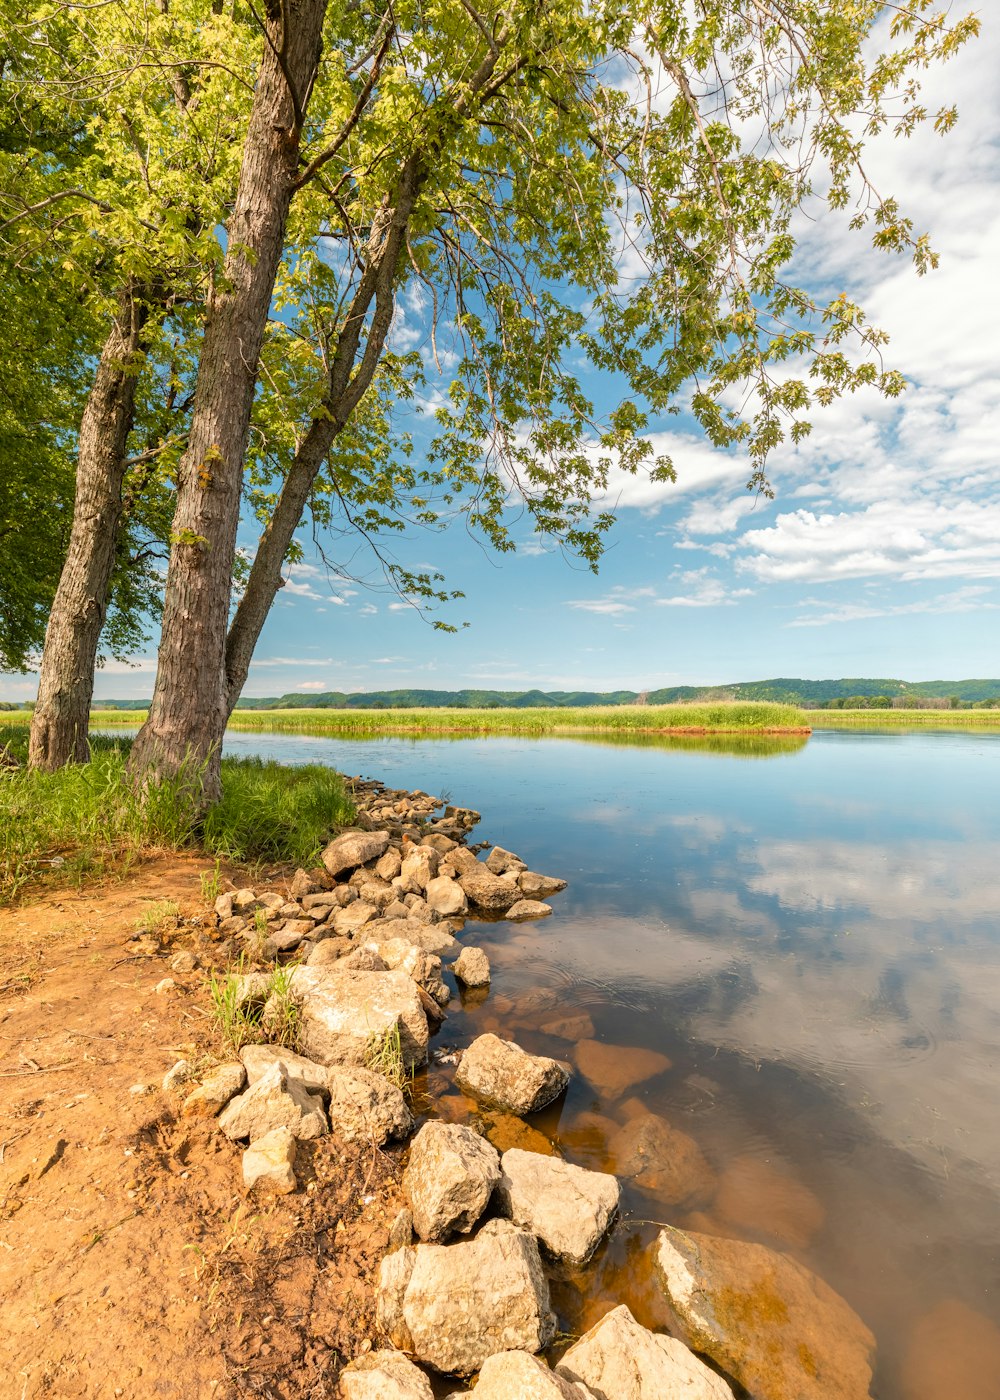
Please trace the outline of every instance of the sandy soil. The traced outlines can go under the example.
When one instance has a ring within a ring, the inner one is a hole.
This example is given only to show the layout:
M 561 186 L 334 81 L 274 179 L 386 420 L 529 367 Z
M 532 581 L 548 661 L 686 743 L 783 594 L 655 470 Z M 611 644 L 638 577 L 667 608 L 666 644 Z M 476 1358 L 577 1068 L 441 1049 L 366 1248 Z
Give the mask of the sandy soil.
M 148 864 L 121 883 L 60 893 L 0 914 L 0 1392 L 11 1400 L 176 1397 L 222 1400 L 334 1396 L 340 1366 L 374 1340 L 373 1280 L 398 1206 L 398 1155 L 348 1148 L 334 1137 L 308 1145 L 302 1191 L 276 1201 L 257 1201 L 242 1188 L 241 1151 L 213 1128 L 179 1119 L 181 1097 L 161 1092 L 162 1076 L 180 1056 L 218 1057 L 221 1047 L 209 1017 L 205 967 L 213 961 L 199 886 L 205 860 L 172 857 Z M 157 937 L 133 937 L 145 911 L 163 899 L 177 902 L 186 923 Z M 185 977 L 171 971 L 168 959 L 183 948 L 196 953 L 202 967 Z M 173 991 L 155 990 L 166 976 L 178 984 Z

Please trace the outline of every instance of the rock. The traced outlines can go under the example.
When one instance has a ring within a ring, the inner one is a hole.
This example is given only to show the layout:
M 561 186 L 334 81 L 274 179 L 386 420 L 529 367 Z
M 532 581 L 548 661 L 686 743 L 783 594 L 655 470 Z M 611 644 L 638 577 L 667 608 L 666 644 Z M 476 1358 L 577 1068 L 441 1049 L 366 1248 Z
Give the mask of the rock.
M 658 1115 L 645 1113 L 632 1119 L 613 1136 L 607 1147 L 618 1176 L 635 1179 L 639 1186 L 655 1195 L 666 1204 L 673 1205 L 707 1198 L 714 1186 L 714 1174 L 694 1140 Z
M 232 997 L 234 1008 L 238 1011 L 262 1010 L 271 992 L 271 979 L 268 974 L 261 972 L 252 972 L 247 974 L 235 976 L 232 986 Z
M 825 1283 L 793 1259 L 764 1246 L 663 1228 L 654 1247 L 656 1268 L 682 1338 L 694 1349 L 708 1356 L 758 1400 L 867 1400 L 871 1378 L 872 1334 L 848 1304 Z
M 515 1348 L 537 1354 L 551 1341 L 556 1323 L 549 1305 L 549 1291 L 534 1238 L 505 1221 L 493 1220 L 482 1227 L 474 1239 L 447 1245 L 421 1244 L 393 1252 L 382 1261 L 378 1284 L 377 1321 L 393 1345 L 444 1372 L 468 1376 L 481 1368 L 489 1356 Z
M 360 1066 L 331 1066 L 326 1071 L 325 1087 L 329 1095 L 329 1117 L 331 1125 L 347 1141 L 362 1141 L 381 1146 L 389 1139 L 405 1137 L 413 1128 L 413 1119 L 401 1090 L 382 1075 Z
M 485 860 L 486 867 L 494 874 L 498 876 L 512 871 L 518 873 L 527 869 L 525 862 L 511 852 L 499 846 L 494 846 Z
M 581 1384 L 566 1379 L 549 1369 L 544 1362 L 524 1351 L 506 1351 L 488 1358 L 481 1369 L 474 1391 L 477 1400 L 595 1400 L 593 1393 Z
M 468 1234 L 481 1217 L 500 1178 L 500 1159 L 495 1149 L 469 1127 L 432 1120 L 422 1127 L 411 1145 L 408 1165 L 402 1179 L 402 1189 L 410 1204 L 415 1232 L 424 1241 L 441 1242 L 454 1232 Z
M 198 961 L 194 954 L 187 950 L 183 950 L 176 953 L 170 960 L 170 967 L 173 972 L 179 975 L 189 974 L 196 970 Z
M 491 978 L 489 961 L 484 951 L 476 947 L 466 946 L 462 951 L 452 968 L 455 977 L 467 986 L 474 987 L 489 986 Z
M 564 890 L 567 884 L 565 880 L 554 877 L 550 877 L 524 870 L 517 875 L 517 883 L 523 896 L 527 899 L 541 899 Z
M 486 1110 L 477 1114 L 477 1126 L 489 1142 L 502 1154 L 515 1147 L 529 1153 L 550 1156 L 559 1155 L 555 1147 L 544 1135 L 515 1115 L 495 1110 Z M 438 1100 L 439 1111 L 443 1100 Z M 463 1098 L 462 1103 L 469 1102 Z
M 581 1267 L 591 1256 L 606 1232 L 618 1208 L 620 1195 L 619 1183 L 615 1177 L 569 1164 L 559 1158 L 512 1149 L 503 1154 L 497 1195 L 502 1213 L 536 1236 L 549 1254 L 570 1267 Z
M 377 907 L 362 900 L 358 900 L 346 907 L 338 910 L 331 919 L 333 929 L 338 936 L 351 938 L 378 916 Z
M 490 1033 L 477 1038 L 463 1054 L 456 1076 L 457 1086 L 517 1114 L 529 1113 L 538 1110 L 558 1097 L 568 1085 L 569 1069 L 560 1062 L 546 1057 L 530 1055 L 517 1045 Z
M 636 1047 L 624 1047 L 604 1044 L 596 1040 L 583 1040 L 577 1044 L 572 1058 L 577 1068 L 598 1090 L 610 1097 L 618 1097 L 631 1087 L 671 1068 L 671 1060 L 658 1052 Z
M 378 951 L 379 945 L 373 941 L 355 948 L 341 957 L 336 962 L 336 966 L 339 971 L 361 971 L 380 972 L 387 971 L 388 967 Z
M 318 917 L 326 911 L 341 907 L 343 896 L 344 887 L 339 887 L 326 891 L 320 891 L 303 897 L 301 901 L 303 910 Z
M 584 1012 L 576 1015 L 545 1022 L 540 1028 L 545 1034 L 572 1041 L 578 1041 L 593 1038 L 595 1031 L 593 1021 L 589 1014 Z
M 395 1216 L 389 1230 L 387 1252 L 406 1247 L 410 1247 L 413 1243 L 413 1224 L 411 1211 L 404 1207 Z
M 220 922 L 224 922 L 233 916 L 233 910 L 234 898 L 232 892 L 227 892 L 219 895 L 214 902 L 214 910 Z
M 324 930 L 318 930 L 315 936 L 321 938 L 320 942 L 311 944 L 308 956 L 303 959 L 307 965 L 314 967 L 328 967 L 341 962 L 351 955 L 353 951 L 349 940 L 333 937 L 323 937 Z
M 309 1094 L 301 1084 L 289 1078 L 279 1063 L 275 1063 L 264 1075 L 244 1093 L 231 1101 L 218 1120 L 221 1130 L 232 1140 L 247 1138 L 252 1143 L 279 1127 L 288 1128 L 297 1139 L 312 1139 L 323 1135 L 329 1130 L 320 1097 Z
M 366 930 L 366 938 L 375 939 L 381 942 L 400 937 L 429 953 L 440 954 L 454 947 L 456 941 L 449 929 L 445 925 L 425 923 L 409 916 L 405 918 L 385 918 L 377 921 L 371 928 Z
M 188 1059 L 181 1059 L 167 1072 L 163 1079 L 161 1086 L 164 1092 L 171 1092 L 175 1091 L 188 1082 L 194 1077 L 194 1067 Z
M 291 899 L 300 902 L 306 897 L 318 892 L 319 886 L 305 870 L 298 868 L 289 886 L 288 892 Z
M 374 945 L 386 968 L 402 970 L 430 995 L 439 1006 L 447 1005 L 451 995 L 442 978 L 442 965 L 440 957 L 429 953 L 403 939 L 394 939 Z
M 279 917 L 286 920 L 295 919 L 301 919 L 306 917 L 306 912 L 300 904 L 296 901 L 289 901 L 282 904 L 278 910 Z M 311 914 L 309 917 L 309 929 L 316 920 Z M 310 931 L 306 928 L 305 932 Z
M 459 869 L 457 879 L 470 904 L 489 911 L 503 912 L 522 899 L 522 894 L 517 885 L 493 874 L 482 864 L 472 859 L 472 865 Z
M 297 968 L 292 977 L 292 990 L 300 1002 L 300 1047 L 307 1056 L 325 1064 L 364 1064 L 374 1041 L 398 1033 L 405 1069 L 425 1062 L 430 1031 L 415 983 L 402 971 L 373 972 L 347 971 L 311 967 Z
M 397 919 L 404 920 L 409 919 L 409 909 L 400 899 L 396 898 L 382 911 L 382 917 L 387 920 L 390 919 Z
M 227 1063 L 216 1068 L 188 1097 L 182 1106 L 181 1112 L 183 1117 L 212 1117 L 221 1111 L 242 1089 L 246 1081 L 244 1066 L 240 1063 Z
M 279 1194 L 286 1194 L 295 1190 L 297 1183 L 294 1169 L 296 1153 L 296 1139 L 287 1128 L 277 1127 L 256 1140 L 244 1151 L 242 1166 L 244 1183 L 247 1187 Z
M 344 1400 L 433 1400 L 433 1392 L 425 1374 L 400 1351 L 378 1350 L 369 1353 L 351 1362 L 340 1374 L 340 1392 Z
M 377 861 L 374 868 L 374 872 L 380 880 L 390 882 L 401 872 L 402 858 L 400 852 L 394 848 L 389 848 Z
M 357 887 L 359 899 L 365 903 L 373 906 L 380 913 L 396 900 L 396 892 L 391 885 L 370 877 L 359 883 Z
M 465 892 L 456 880 L 445 876 L 439 875 L 429 881 L 426 887 L 426 900 L 430 908 L 444 916 L 464 916 L 468 911 L 468 902 Z
M 234 914 L 246 916 L 251 914 L 261 905 L 256 894 L 251 888 L 242 888 L 234 893 L 232 897 L 232 909 Z
M 240 1058 L 245 1068 L 248 1083 L 252 1086 L 265 1076 L 276 1064 L 280 1065 L 289 1079 L 294 1079 L 311 1094 L 326 1094 L 328 1069 L 280 1045 L 245 1045 L 240 1052 Z
M 303 933 L 287 926 L 285 928 L 271 933 L 265 941 L 263 951 L 264 957 L 273 959 L 282 954 L 292 952 L 299 947 L 303 939 Z M 309 929 L 313 928 L 310 922 Z
M 687 1400 L 733 1400 L 733 1392 L 725 1381 L 701 1362 L 683 1343 L 669 1336 L 651 1332 L 638 1324 L 627 1307 L 620 1306 L 607 1314 L 566 1353 L 556 1368 L 556 1374 L 570 1381 L 581 1382 L 600 1400 Z
M 404 903 L 408 910 L 409 917 L 423 924 L 436 922 L 437 917 L 420 894 L 409 893 L 404 896 Z
M 526 899 L 518 899 L 507 911 L 506 916 L 507 920 L 517 922 L 540 919 L 552 913 L 551 906 L 536 900 Z
M 423 845 L 417 846 L 409 845 L 401 862 L 400 875 L 406 883 L 407 889 L 422 893 L 427 889 L 428 885 L 438 875 L 439 855 L 434 849 Z
M 387 831 L 348 831 L 335 838 L 324 850 L 321 858 L 324 866 L 330 876 L 335 878 L 345 871 L 352 870 L 370 861 L 376 860 L 383 855 L 389 845 L 390 837 Z
M 153 989 L 154 993 L 158 995 L 168 995 L 173 992 L 181 990 L 173 979 L 168 977 L 161 980 L 157 983 Z
M 813 1192 L 786 1170 L 752 1156 L 741 1156 L 728 1161 L 719 1179 L 713 1207 L 716 1214 L 742 1229 L 770 1236 L 794 1248 L 804 1249 L 825 1223 L 825 1209 Z
M 996 1400 L 1000 1375 L 1000 1330 L 995 1323 L 955 1297 L 938 1302 L 932 1310 L 917 1319 L 910 1334 L 900 1370 L 901 1400 Z
M 454 850 L 458 843 L 442 832 L 436 831 L 422 837 L 420 844 L 429 846 L 441 855 L 445 855 Z

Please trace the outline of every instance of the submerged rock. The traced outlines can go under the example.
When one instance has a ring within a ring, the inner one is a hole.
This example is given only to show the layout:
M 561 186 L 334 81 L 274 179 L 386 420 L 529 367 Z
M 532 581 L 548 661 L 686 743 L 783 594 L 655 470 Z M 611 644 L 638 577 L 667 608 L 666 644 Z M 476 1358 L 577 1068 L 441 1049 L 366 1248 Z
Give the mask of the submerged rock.
M 661 1116 L 643 1112 L 617 1131 L 608 1144 L 610 1155 L 618 1175 L 636 1180 L 637 1185 L 655 1195 L 666 1204 L 675 1205 L 707 1198 L 714 1187 L 714 1174 L 696 1142 L 683 1131 L 674 1128 Z
M 549 1291 L 534 1238 L 506 1221 L 489 1221 L 471 1241 L 442 1245 L 423 1244 L 395 1251 L 383 1260 L 378 1280 L 377 1323 L 393 1345 L 444 1372 L 467 1376 L 479 1370 L 490 1355 L 514 1349 L 536 1353 L 546 1346 L 554 1335 L 555 1319 L 549 1304 Z
M 656 1269 L 683 1338 L 691 1347 L 708 1356 L 758 1400 L 867 1400 L 872 1373 L 871 1360 L 875 1343 L 871 1332 L 846 1302 L 825 1283 L 792 1258 L 759 1245 L 686 1232 L 666 1226 L 654 1245 Z
M 551 1102 L 563 1092 L 569 1081 L 569 1069 L 560 1062 L 547 1057 L 530 1055 L 519 1046 L 492 1034 L 486 1034 L 477 1038 L 463 1054 L 455 1079 L 459 1087 L 517 1114 L 534 1112 Z
M 788 1171 L 751 1156 L 740 1156 L 729 1161 L 720 1176 L 714 1203 L 714 1212 L 730 1223 L 758 1234 L 765 1234 L 795 1248 L 805 1248 L 825 1222 L 825 1210 L 818 1197 Z
M 605 1234 L 618 1208 L 620 1195 L 619 1183 L 615 1177 L 569 1164 L 557 1157 L 546 1156 L 513 1148 L 504 1153 L 501 1164 L 502 1172 L 497 1192 L 501 1211 L 518 1225 L 532 1232 L 551 1256 L 572 1267 L 580 1267 L 588 1260 Z
M 402 1179 L 402 1189 L 410 1204 L 415 1232 L 424 1241 L 441 1242 L 454 1232 L 468 1234 L 480 1219 L 500 1178 L 500 1160 L 497 1152 L 485 1139 L 468 1127 L 433 1120 L 424 1124 L 411 1145 L 409 1161 Z
M 649 1331 L 638 1324 L 627 1307 L 619 1306 L 606 1315 L 567 1352 L 556 1369 L 556 1374 L 573 1381 L 583 1382 L 597 1398 L 610 1400 L 733 1400 L 733 1392 L 725 1381 L 706 1366 L 678 1339 Z
M 611 1045 L 591 1039 L 579 1041 L 572 1056 L 576 1067 L 596 1088 L 609 1097 L 618 1097 L 630 1088 L 671 1068 L 671 1062 L 668 1057 L 658 1052 L 643 1048 Z

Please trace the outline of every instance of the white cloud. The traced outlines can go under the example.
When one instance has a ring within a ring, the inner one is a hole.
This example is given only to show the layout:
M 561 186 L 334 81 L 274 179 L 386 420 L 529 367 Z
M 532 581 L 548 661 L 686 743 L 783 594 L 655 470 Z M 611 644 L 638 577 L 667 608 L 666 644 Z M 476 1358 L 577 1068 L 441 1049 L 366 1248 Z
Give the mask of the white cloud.
M 634 606 L 618 599 L 609 598 L 593 600 L 568 600 L 568 606 L 578 610 L 589 612 L 596 614 L 613 616 L 636 611 Z
M 747 588 L 737 589 L 729 588 L 707 568 L 682 572 L 678 580 L 683 592 L 657 598 L 655 603 L 660 606 L 700 608 L 719 606 L 732 606 L 740 599 L 751 595 L 753 590 Z
M 296 658 L 274 657 L 253 658 L 250 664 L 252 668 L 276 668 L 293 667 L 297 668 L 310 667 L 328 667 L 334 664 L 332 658 Z
M 296 689 L 303 692 L 322 692 L 328 689 L 326 683 L 321 681 L 312 681 L 306 680 L 298 683 Z
M 986 600 L 991 591 L 988 587 L 971 585 L 950 592 L 904 604 L 867 604 L 841 603 L 831 609 L 818 599 L 805 599 L 804 606 L 822 607 L 827 610 L 798 617 L 786 625 L 790 627 L 814 627 L 861 620 L 915 614 L 944 614 L 998 609 L 1000 604 Z

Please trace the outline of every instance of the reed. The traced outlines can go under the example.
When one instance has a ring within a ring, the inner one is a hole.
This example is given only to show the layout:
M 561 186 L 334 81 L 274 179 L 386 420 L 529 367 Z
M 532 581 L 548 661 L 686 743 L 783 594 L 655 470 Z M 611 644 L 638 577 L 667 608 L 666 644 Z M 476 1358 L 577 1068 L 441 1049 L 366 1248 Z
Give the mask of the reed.
M 831 710 L 801 710 L 804 722 L 816 729 L 863 729 L 872 730 L 895 729 L 994 731 L 1000 731 L 1000 709 L 964 709 L 950 710 L 928 709 L 887 709 Z

